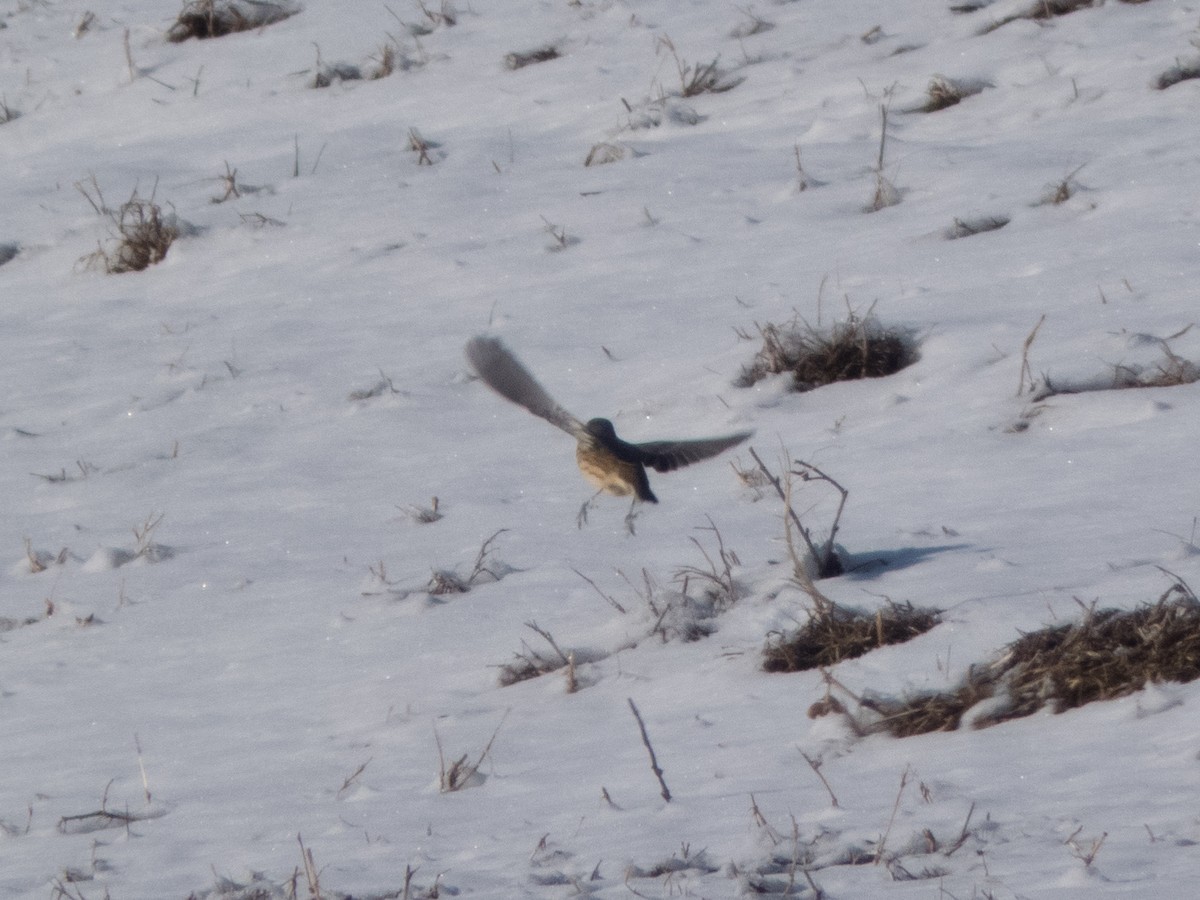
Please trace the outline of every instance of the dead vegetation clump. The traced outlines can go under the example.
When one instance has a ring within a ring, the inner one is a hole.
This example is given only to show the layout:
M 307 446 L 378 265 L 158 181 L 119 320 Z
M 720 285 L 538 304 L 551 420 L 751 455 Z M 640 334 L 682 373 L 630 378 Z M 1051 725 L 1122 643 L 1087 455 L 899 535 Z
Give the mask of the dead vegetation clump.
M 899 604 L 890 602 L 873 613 L 832 604 L 822 604 L 810 613 L 809 621 L 791 634 L 776 634 L 769 636 L 763 655 L 763 670 L 769 672 L 794 672 L 832 666 L 844 660 L 856 658 L 882 646 L 906 642 L 930 630 L 941 622 L 941 610 L 915 607 L 911 603 Z
M 1083 8 L 1095 6 L 1095 0 L 1034 0 L 1033 4 L 1021 11 L 1007 15 L 990 23 L 981 30 L 980 34 L 986 34 L 1014 21 L 1025 19 L 1026 20 L 1042 21 L 1069 14 Z
M 980 33 L 986 34 L 1014 21 L 1023 19 L 1038 21 L 1042 21 L 1069 14 L 1081 9 L 1099 6 L 1098 0 L 1034 0 L 1033 4 L 1022 11 L 1008 15 L 985 26 Z M 972 3 L 957 9 L 952 6 L 952 11 L 970 12 L 988 5 L 988 3 Z M 1120 2 L 1132 5 L 1147 2 L 1149 0 L 1118 0 Z
M 439 760 L 439 786 L 442 793 L 456 792 L 468 787 L 480 784 L 486 779 L 478 771 L 488 758 L 493 744 L 509 713 L 505 712 L 491 737 L 474 762 L 469 762 L 469 754 L 464 754 L 447 765 L 440 736 L 435 725 L 434 734 Z
M 364 76 L 362 71 L 359 67 L 349 63 L 339 62 L 319 66 L 311 84 L 314 89 L 326 89 L 336 83 L 362 80 Z M 382 75 L 373 75 L 372 78 L 386 77 Z
M 789 372 L 793 375 L 793 389 L 802 392 L 835 382 L 880 377 L 892 374 L 914 363 L 918 356 L 912 336 L 905 331 L 884 326 L 869 310 L 866 315 L 860 316 L 852 312 L 843 320 L 826 329 L 813 326 L 798 317 L 788 324 L 757 326 L 763 343 L 749 366 L 745 366 L 734 385 L 748 387 L 771 375 Z
M 1183 81 L 1200 78 L 1200 57 L 1188 62 L 1176 61 L 1176 64 L 1162 73 L 1155 82 L 1155 87 L 1159 90 L 1164 90 Z
M 504 56 L 504 67 L 509 70 L 517 70 L 535 64 L 549 61 L 559 58 L 561 54 L 552 44 L 527 51 L 519 52 L 513 51 Z
M 291 5 L 267 0 L 188 0 L 167 33 L 167 39 L 172 42 L 182 42 L 190 38 L 204 39 L 213 38 L 266 26 L 290 17 L 299 10 Z
M 603 142 L 593 145 L 584 162 L 585 167 L 610 164 L 622 160 L 626 154 L 626 149 L 621 145 L 609 142 Z
M 1080 9 L 1095 6 L 1095 0 L 1035 0 L 1034 4 L 1024 13 L 1023 17 L 1035 20 L 1043 20 L 1069 14 Z
M 969 709 L 986 700 L 991 703 L 969 719 L 970 727 L 981 728 L 1031 715 L 1047 706 L 1056 714 L 1097 701 L 1119 698 L 1143 689 L 1148 683 L 1187 682 L 1200 678 L 1200 601 L 1186 583 L 1178 579 L 1156 602 L 1126 611 L 1088 607 L 1079 622 L 1050 627 L 1021 636 L 990 663 L 972 668 L 962 685 L 952 692 L 928 694 L 901 701 L 862 700 L 863 705 L 883 716 L 870 730 L 902 736 L 957 729 Z
M 943 237 L 948 240 L 955 240 L 1003 228 L 1010 222 L 1010 217 L 1001 215 L 967 219 L 955 218 L 952 225 L 944 232 Z
M 946 109 L 959 104 L 964 98 L 981 93 L 984 86 L 981 82 L 973 81 L 957 81 L 938 75 L 932 78 L 927 89 L 927 100 L 919 109 L 923 112 L 930 113 Z
M 1086 163 L 1077 167 L 1056 183 L 1048 186 L 1045 193 L 1037 205 L 1060 205 L 1070 199 L 1078 189 L 1078 185 L 1074 178 L 1084 167 Z
M 576 655 L 574 651 L 564 651 L 550 633 L 532 621 L 525 623 L 527 627 L 542 638 L 553 652 L 552 655 L 532 647 L 523 640 L 521 651 L 514 653 L 513 660 L 499 667 L 499 685 L 505 687 L 563 669 L 567 669 L 567 693 L 574 693 L 578 688 L 578 681 L 575 668 L 576 664 Z M 585 661 L 592 661 L 592 654 L 585 654 L 589 658 Z
M 97 182 L 93 176 L 90 185 L 76 184 L 77 188 L 98 213 L 108 218 L 117 233 L 112 242 L 116 244 L 111 250 L 100 243 L 97 250 L 82 259 L 86 266 L 102 266 L 106 274 L 118 274 L 143 270 L 164 260 L 169 248 L 181 233 L 174 216 L 167 216 L 155 201 L 154 191 L 148 198 L 140 196 L 136 188 L 129 199 L 114 211 L 106 205 Z
M 679 54 L 674 44 L 668 36 L 664 35 L 658 39 L 658 49 L 667 51 L 674 60 L 680 84 L 679 93 L 682 98 L 689 98 L 708 93 L 724 93 L 738 86 L 745 79 L 738 77 L 731 77 L 719 68 L 719 58 L 715 58 L 706 64 L 689 64 Z
M 1054 382 L 1048 374 L 1043 374 L 1037 382 L 1029 377 L 1031 401 L 1036 403 L 1057 395 L 1106 390 L 1157 387 L 1170 387 L 1191 384 L 1200 380 L 1200 366 L 1174 352 L 1169 343 L 1185 334 L 1192 328 L 1190 324 L 1178 332 L 1166 338 L 1157 339 L 1164 357 L 1152 366 L 1147 367 L 1131 364 L 1113 364 L 1111 376 L 1085 381 Z

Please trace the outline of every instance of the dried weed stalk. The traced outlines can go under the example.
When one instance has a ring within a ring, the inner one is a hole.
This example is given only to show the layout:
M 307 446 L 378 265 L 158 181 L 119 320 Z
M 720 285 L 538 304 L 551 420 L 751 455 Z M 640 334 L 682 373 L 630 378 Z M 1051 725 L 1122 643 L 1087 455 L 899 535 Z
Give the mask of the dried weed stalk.
M 658 48 L 669 53 L 675 63 L 680 83 L 680 95 L 686 99 L 706 93 L 721 93 L 731 90 L 742 82 L 742 78 L 730 78 L 718 68 L 719 58 L 715 58 L 707 64 L 688 64 L 679 54 L 674 44 L 668 36 L 664 35 L 658 39 Z
M 795 545 L 793 530 L 799 535 L 816 566 L 816 578 L 834 577 L 843 573 L 844 568 L 836 553 L 835 542 L 849 491 L 813 464 L 797 460 L 791 461 L 790 468 L 787 461 L 791 454 L 784 453 L 785 476 L 782 480 L 767 467 L 752 446 L 749 451 L 757 466 L 762 479 L 773 487 L 785 506 L 784 519 L 786 541 L 793 564 L 794 578 L 809 580 L 808 568 Z M 792 506 L 791 499 L 796 477 L 804 482 L 823 481 L 833 487 L 840 495 L 839 505 L 830 527 L 828 536 L 823 546 L 818 548 L 809 529 L 802 522 Z M 821 597 L 813 597 L 818 604 L 824 602 Z M 806 587 L 806 593 L 813 594 L 813 590 Z
M 465 593 L 486 577 L 498 582 L 503 574 L 489 567 L 494 541 L 508 529 L 499 529 L 482 543 L 470 572 L 464 577 L 449 570 L 435 570 L 425 589 L 432 596 Z
M 508 715 L 507 710 L 484 748 L 473 763 L 468 762 L 469 754 L 464 754 L 447 767 L 440 737 L 435 726 L 434 733 L 439 759 L 439 785 L 442 793 L 456 792 L 477 782 L 478 771 L 489 755 L 493 744 Z
M 686 596 L 691 582 L 695 580 L 705 585 L 705 600 L 712 604 L 717 612 L 727 609 L 737 602 L 739 591 L 732 574 L 732 568 L 741 564 L 735 552 L 726 548 L 720 532 L 710 517 L 706 516 L 710 525 L 700 530 L 710 531 L 715 537 L 715 559 L 695 537 L 689 538 L 705 559 L 706 566 L 683 566 L 675 572 L 674 579 L 682 584 L 682 593 Z
M 863 212 L 877 212 L 900 203 L 902 198 L 900 191 L 885 174 L 885 153 L 889 111 L 889 107 L 886 102 L 880 104 L 881 124 L 881 134 L 875 170 L 875 188 L 870 201 Z
M 522 640 L 522 650 L 514 654 L 514 661 L 500 666 L 499 685 L 508 686 L 565 668 L 574 669 L 574 655 L 564 652 L 550 633 L 532 621 L 525 623 L 526 627 L 541 637 L 553 651 L 553 655 L 548 655 L 529 646 L 526 642 Z

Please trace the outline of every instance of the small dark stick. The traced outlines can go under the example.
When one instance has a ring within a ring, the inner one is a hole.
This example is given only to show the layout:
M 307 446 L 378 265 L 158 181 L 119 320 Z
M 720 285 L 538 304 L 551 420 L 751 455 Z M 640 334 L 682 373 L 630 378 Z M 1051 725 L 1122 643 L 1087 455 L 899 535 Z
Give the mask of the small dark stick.
M 648 752 L 652 769 L 661 787 L 661 795 L 665 801 L 670 802 L 671 795 L 663 777 L 663 771 L 659 766 L 643 720 L 632 698 L 626 698 L 640 730 L 642 740 Z

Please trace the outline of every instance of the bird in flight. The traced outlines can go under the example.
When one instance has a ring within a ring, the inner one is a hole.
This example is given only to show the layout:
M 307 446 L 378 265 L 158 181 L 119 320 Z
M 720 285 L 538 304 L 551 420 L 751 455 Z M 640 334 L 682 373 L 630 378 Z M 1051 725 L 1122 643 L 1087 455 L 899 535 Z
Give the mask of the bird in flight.
M 637 501 L 657 503 L 646 473 L 647 466 L 659 472 L 668 472 L 717 455 L 747 439 L 753 432 L 745 431 L 721 437 L 687 440 L 666 440 L 635 444 L 619 439 L 610 420 L 595 417 L 585 423 L 568 412 L 553 399 L 498 338 L 478 335 L 466 344 L 465 355 L 481 379 L 500 395 L 559 428 L 577 440 L 576 461 L 583 475 L 598 490 L 581 508 L 578 518 L 580 528 L 586 522 L 588 509 L 601 493 L 634 497 L 625 523 L 632 534 Z

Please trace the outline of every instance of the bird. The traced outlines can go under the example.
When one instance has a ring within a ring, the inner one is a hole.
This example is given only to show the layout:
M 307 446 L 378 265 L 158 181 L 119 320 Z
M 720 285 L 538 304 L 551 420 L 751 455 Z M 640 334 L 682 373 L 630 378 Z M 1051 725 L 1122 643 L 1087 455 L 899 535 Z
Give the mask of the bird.
M 632 534 L 637 502 L 657 503 L 658 499 L 650 487 L 646 468 L 665 473 L 715 456 L 749 438 L 754 432 L 744 431 L 724 436 L 689 440 L 663 440 L 632 444 L 619 438 L 612 422 L 605 418 L 593 418 L 585 422 L 572 415 L 552 398 L 501 340 L 491 336 L 481 335 L 471 339 L 465 346 L 465 356 L 481 379 L 498 394 L 577 439 L 576 460 L 580 472 L 597 491 L 581 508 L 577 521 L 580 528 L 586 522 L 588 509 L 601 494 L 633 498 L 625 522 Z

